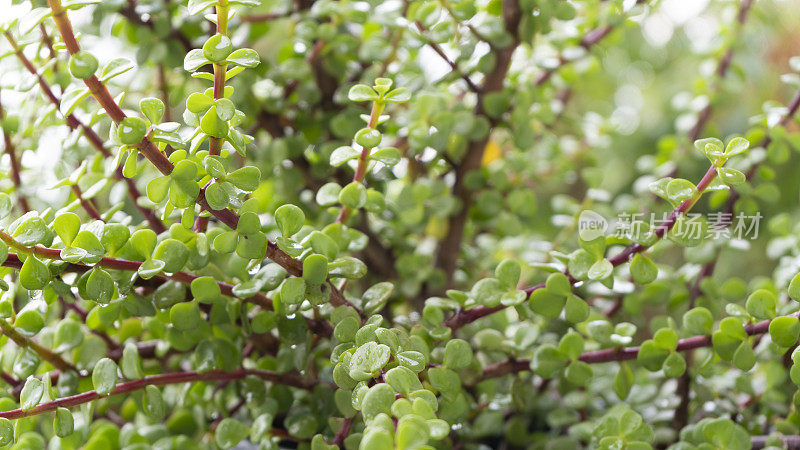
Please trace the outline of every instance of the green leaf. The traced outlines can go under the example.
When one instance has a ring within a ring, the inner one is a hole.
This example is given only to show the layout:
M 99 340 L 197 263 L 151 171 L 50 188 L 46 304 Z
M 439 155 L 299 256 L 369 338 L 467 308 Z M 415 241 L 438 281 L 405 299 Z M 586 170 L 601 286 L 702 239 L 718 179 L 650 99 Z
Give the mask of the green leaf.
M 637 253 L 632 259 L 630 265 L 630 273 L 635 283 L 642 285 L 651 283 L 657 278 L 658 270 L 655 264 L 648 258 L 640 253 Z
M 386 148 L 380 149 L 373 151 L 370 155 L 370 160 L 378 161 L 390 168 L 395 166 L 403 158 L 399 150 L 393 147 L 388 147 Z
M 423 418 L 413 414 L 402 416 L 398 422 L 396 436 L 397 449 L 413 449 L 422 447 L 428 441 L 429 431 L 428 427 Z
M 193 93 L 187 98 L 186 103 L 186 108 L 191 112 L 197 114 L 202 114 L 206 112 L 210 108 L 214 105 L 214 99 L 211 97 L 202 93 L 196 92 L 198 93 Z
M 84 335 L 81 329 L 81 324 L 75 320 L 65 319 L 59 323 L 56 331 L 54 344 L 56 352 L 63 352 L 74 348 L 80 345 L 84 339 Z
M 11 421 L 5 418 L 0 418 L 0 446 L 6 446 L 11 445 L 14 441 L 14 427 Z
M 500 303 L 505 306 L 515 306 L 523 304 L 527 298 L 527 295 L 525 291 L 516 290 L 512 290 L 502 294 L 500 299 Z
M 360 152 L 350 146 L 342 146 L 337 148 L 331 153 L 329 162 L 331 166 L 338 167 L 350 160 L 358 158 L 360 156 Z
M 226 180 L 238 188 L 246 192 L 252 192 L 258 188 L 261 176 L 260 170 L 254 166 L 245 166 L 227 175 Z
M 143 400 L 144 411 L 151 419 L 158 420 L 163 418 L 165 414 L 165 404 L 160 390 L 155 385 L 148 385 L 145 389 L 145 394 Z
M 326 281 L 328 272 L 327 271 L 328 260 L 324 255 L 312 254 L 303 259 L 303 267 L 302 276 L 306 283 L 313 286 L 320 285 Z
M 368 315 L 379 313 L 384 308 L 394 289 L 393 283 L 389 282 L 381 282 L 372 286 L 363 293 L 362 298 L 364 305 L 364 313 Z
M 246 426 L 237 420 L 232 418 L 225 418 L 220 423 L 215 432 L 215 441 L 218 446 L 224 449 L 228 449 L 235 446 L 250 434 L 250 429 Z
M 215 101 L 215 110 L 219 119 L 224 121 L 228 121 L 233 118 L 236 110 L 233 102 L 229 99 L 225 98 L 222 98 Z
M 725 152 L 726 156 L 730 157 L 742 153 L 748 149 L 750 145 L 749 140 L 739 137 L 735 137 L 729 141 L 726 147 Z
M 91 94 L 88 88 L 71 87 L 66 90 L 62 96 L 59 111 L 65 116 L 72 114 L 76 107 Z
M 157 177 L 149 181 L 146 187 L 146 193 L 149 200 L 156 204 L 166 199 L 172 179 L 168 176 L 160 176 L 162 177 Z
M 683 327 L 689 334 L 696 335 L 707 335 L 711 334 L 713 323 L 713 316 L 709 310 L 703 307 L 695 307 L 684 314 L 682 319 Z
M 220 183 L 212 182 L 205 190 L 205 197 L 210 207 L 218 211 L 226 209 L 230 203 L 231 199 L 229 195 L 225 190 Z
M 667 357 L 662 366 L 662 369 L 665 375 L 670 378 L 676 378 L 680 376 L 685 372 L 686 368 L 686 362 L 682 356 L 678 352 L 673 352 Z
M 407 350 L 409 351 L 404 351 L 397 354 L 396 358 L 401 365 L 408 368 L 417 373 L 422 372 L 425 368 L 427 364 L 427 360 L 423 354 L 419 352 L 411 350 Z
M 565 372 L 565 378 L 572 383 L 581 386 L 586 386 L 593 375 L 593 371 L 590 365 L 581 361 L 572 361 L 567 368 Z
M 89 300 L 92 300 L 102 304 L 106 304 L 110 302 L 114 293 L 115 285 L 111 275 L 100 267 L 95 267 L 90 273 L 86 282 L 86 292 Z
M 646 340 L 640 347 L 640 349 L 637 355 L 637 360 L 649 371 L 653 372 L 661 370 L 663 363 L 669 355 L 670 351 L 662 347 L 656 345 L 653 340 Z
M 354 181 L 343 187 L 339 194 L 339 201 L 345 206 L 352 209 L 359 209 L 367 202 L 367 195 L 365 186 L 360 181 Z
M 147 259 L 138 269 L 138 275 L 144 279 L 149 279 L 158 274 L 161 273 L 165 266 L 165 264 L 163 261 L 155 259 Z
M 702 154 L 708 157 L 713 163 L 723 155 L 723 143 L 719 139 L 713 138 L 698 139 L 694 143 L 695 149 Z
M 176 304 L 171 307 L 169 317 L 170 321 L 175 328 L 181 331 L 187 331 L 199 329 L 204 319 L 197 303 L 191 302 L 182 302 Z
M 430 384 L 446 398 L 452 398 L 458 395 L 461 389 L 461 378 L 453 370 L 442 367 L 435 367 L 428 370 L 428 377 Z
M 243 48 L 233 51 L 227 58 L 227 62 L 230 64 L 236 65 L 244 67 L 253 68 L 259 65 L 260 61 L 258 53 L 254 50 L 249 48 Z
M 365 433 L 358 448 L 374 450 L 395 450 L 393 434 L 384 429 L 380 428 L 378 429 L 368 429 Z
M 747 340 L 743 340 L 733 355 L 732 360 L 734 366 L 743 371 L 749 371 L 755 365 L 756 361 L 755 355 L 751 345 Z
M 393 403 L 395 399 L 395 392 L 389 384 L 381 383 L 373 386 L 368 390 L 364 396 L 361 406 L 361 411 L 364 419 L 368 421 L 374 419 L 377 415 L 382 413 L 389 414 Z
M 554 378 L 568 363 L 568 358 L 555 347 L 549 344 L 544 344 L 537 348 L 531 361 L 530 366 L 532 371 L 538 375 L 546 379 Z
M 69 68 L 70 72 L 75 78 L 82 79 L 87 79 L 93 76 L 99 65 L 97 60 L 91 53 L 84 51 L 80 51 L 71 55 L 69 63 Z
M 769 325 L 769 333 L 773 342 L 782 347 L 790 347 L 796 344 L 800 333 L 800 321 L 797 317 L 791 316 L 781 316 L 772 320 Z
M 794 300 L 800 302 L 800 273 L 797 273 L 792 279 L 788 287 L 787 292 L 790 297 Z
M 127 72 L 135 67 L 134 63 L 130 60 L 126 58 L 115 58 L 104 66 L 99 77 L 99 80 L 104 83 L 115 77 Z
M 193 297 L 202 303 L 211 303 L 220 297 L 221 293 L 221 289 L 215 280 L 211 277 L 206 276 L 197 278 L 192 281 L 190 287 Z
M 229 38 L 223 34 L 217 33 L 206 40 L 202 48 L 203 56 L 211 62 L 219 62 L 223 61 L 232 53 L 233 47 Z
M 129 380 L 134 380 L 142 378 L 144 375 L 141 359 L 139 355 L 138 348 L 132 343 L 126 343 L 120 361 L 120 368 L 124 377 Z
M 329 277 L 334 278 L 342 278 L 355 279 L 362 278 L 367 272 L 367 268 L 365 264 L 356 258 L 350 257 L 343 257 L 337 259 L 328 265 L 328 269 Z
M 104 396 L 110 394 L 116 385 L 118 368 L 115 362 L 108 358 L 101 358 L 96 364 L 92 373 L 92 382 L 95 390 L 100 396 Z
M 735 169 L 722 167 L 717 169 L 717 172 L 721 180 L 725 183 L 733 186 L 741 184 L 745 182 L 746 178 L 745 174 L 740 171 Z
M 589 316 L 590 311 L 587 303 L 582 299 L 574 295 L 569 295 L 567 298 L 566 303 L 564 308 L 565 318 L 569 321 L 575 324 L 585 321 Z
M 613 272 L 613 265 L 606 259 L 601 259 L 596 262 L 589 268 L 588 273 L 588 277 L 593 280 L 602 280 L 607 278 L 611 276 Z
M 777 299 L 773 293 L 765 289 L 759 289 L 751 294 L 746 301 L 746 309 L 749 315 L 761 320 L 774 318 L 776 314 Z
M 39 311 L 32 309 L 25 309 L 17 315 L 14 324 L 14 326 L 20 334 L 26 337 L 31 337 L 36 335 L 44 326 L 44 319 Z
M 560 314 L 566 302 L 566 297 L 552 293 L 547 289 L 537 289 L 531 293 L 529 301 L 530 308 L 536 313 L 541 315 L 546 318 L 551 319 L 557 318 Z
M 281 286 L 281 298 L 284 303 L 291 305 L 300 304 L 305 298 L 306 284 L 303 278 L 287 278 Z
M 385 375 L 386 382 L 396 391 L 406 396 L 413 392 L 424 388 L 423 387 L 419 380 L 417 375 L 414 371 L 402 366 L 398 366 L 388 371 Z
M 54 431 L 57 436 L 62 438 L 67 437 L 73 433 L 74 427 L 74 419 L 72 413 L 66 408 L 59 407 L 56 411 L 53 427 Z
M 19 273 L 20 284 L 26 289 L 31 290 L 38 290 L 43 288 L 50 282 L 50 271 L 46 265 L 34 256 L 28 256 L 22 266 Z
M 571 295 L 571 290 L 572 286 L 567 276 L 563 273 L 559 272 L 556 272 L 549 275 L 546 281 L 545 285 L 547 291 L 553 294 L 567 296 Z
M 356 143 L 364 148 L 372 148 L 376 147 L 380 144 L 382 140 L 382 136 L 380 132 L 373 128 L 363 128 L 356 133 L 355 138 Z
M 23 410 L 29 410 L 38 405 L 44 394 L 44 385 L 40 379 L 29 375 L 20 393 L 20 408 Z
M 678 338 L 677 334 L 673 329 L 669 328 L 661 328 L 654 333 L 653 341 L 655 345 L 663 349 L 674 351 L 677 347 L 678 343 Z
M 43 219 L 34 214 L 29 215 L 31 216 L 25 215 L 28 217 L 20 223 L 14 231 L 13 236 L 18 243 L 24 246 L 32 246 L 41 243 L 47 234 L 47 227 Z
M 370 87 L 366 85 L 362 84 L 359 84 L 352 86 L 348 93 L 348 99 L 355 102 L 370 101 L 375 101 L 379 99 L 379 95 Z
M 9 195 L 5 193 L 0 193 L 0 218 L 6 217 L 11 211 L 13 207 L 13 204 Z
M 584 341 L 580 334 L 573 331 L 570 331 L 563 336 L 559 342 L 558 351 L 572 361 L 578 360 L 584 349 Z
M 370 341 L 360 346 L 353 355 L 351 360 L 349 373 L 350 377 L 357 381 L 362 381 L 370 378 L 376 375 L 388 362 L 391 355 L 389 347 L 385 345 Z
M 360 323 L 359 319 L 353 316 L 348 316 L 339 322 L 334 328 L 333 335 L 339 342 L 352 342 L 355 338 L 356 333 L 360 327 Z
M 402 103 L 407 101 L 411 99 L 411 92 L 407 88 L 403 87 L 399 87 L 385 94 L 383 98 L 385 101 L 393 103 Z
M 143 119 L 136 117 L 126 117 L 118 125 L 117 130 L 118 138 L 123 144 L 133 146 L 139 144 L 144 138 L 148 129 L 148 125 Z
M 290 204 L 285 204 L 277 209 L 274 214 L 277 225 L 283 236 L 289 237 L 298 232 L 305 222 L 305 216 L 302 210 L 297 206 Z
M 451 339 L 446 345 L 443 363 L 445 367 L 456 370 L 465 368 L 470 365 L 473 359 L 473 353 L 469 343 L 461 339 Z
M 334 182 L 330 182 L 323 185 L 317 192 L 315 199 L 317 203 L 321 206 L 328 206 L 337 203 L 339 198 L 339 194 L 342 189 L 340 185 Z
M 63 213 L 57 216 L 54 221 L 54 229 L 64 244 L 66 246 L 70 246 L 72 242 L 79 232 L 81 223 L 80 219 L 76 214 L 69 212 Z
M 145 117 L 153 124 L 159 123 L 163 118 L 165 110 L 165 105 L 160 99 L 153 97 L 148 97 L 143 99 L 139 103 L 140 109 Z
M 216 107 L 212 106 L 203 116 L 200 121 L 200 127 L 203 132 L 204 133 L 212 137 L 219 138 L 224 138 L 228 135 L 229 125 L 219 117 L 216 111 Z
M 160 260 L 164 262 L 163 270 L 169 273 L 173 273 L 181 271 L 188 261 L 190 256 L 190 250 L 184 243 L 175 239 L 166 239 L 160 243 L 153 253 L 153 258 Z
M 510 259 L 505 259 L 495 268 L 495 276 L 503 285 L 505 287 L 510 289 L 515 288 L 519 281 L 521 273 L 521 266 L 517 261 Z
M 613 382 L 613 390 L 621 401 L 625 401 L 627 398 L 634 383 L 634 376 L 633 372 L 627 363 L 621 361 L 619 369 L 616 373 Z
M 697 191 L 695 185 L 687 180 L 681 179 L 673 179 L 667 184 L 666 189 L 667 198 L 674 203 L 680 203 L 693 197 Z
M 200 13 L 217 4 L 217 0 L 189 0 L 187 7 L 190 15 L 196 15 Z

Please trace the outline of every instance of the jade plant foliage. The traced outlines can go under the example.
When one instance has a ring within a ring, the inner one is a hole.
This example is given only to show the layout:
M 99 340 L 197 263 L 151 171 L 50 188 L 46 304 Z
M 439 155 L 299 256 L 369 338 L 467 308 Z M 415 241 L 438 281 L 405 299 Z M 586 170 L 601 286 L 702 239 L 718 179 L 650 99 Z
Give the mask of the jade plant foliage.
M 0 23 L 0 146 L 0 446 L 21 449 L 490 449 L 697 449 L 799 448 L 800 442 L 800 236 L 798 198 L 800 57 L 796 57 L 800 6 L 791 1 L 495 0 L 37 0 L 3 2 Z

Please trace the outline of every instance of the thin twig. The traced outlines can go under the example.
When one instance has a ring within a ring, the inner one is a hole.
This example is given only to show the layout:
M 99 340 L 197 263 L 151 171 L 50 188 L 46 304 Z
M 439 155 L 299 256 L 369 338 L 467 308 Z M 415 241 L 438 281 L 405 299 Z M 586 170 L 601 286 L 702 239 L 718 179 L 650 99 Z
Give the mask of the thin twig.
M 9 156 L 11 172 L 11 179 L 14 184 L 18 203 L 23 212 L 26 213 L 31 210 L 28 200 L 22 192 L 22 188 L 23 184 L 21 178 L 21 169 L 18 157 L 16 153 L 16 149 L 11 139 L 11 135 L 4 126 L 3 130 L 4 146 L 4 152 Z M 6 119 L 6 115 L 1 103 L 0 106 L 0 124 Z
M 117 384 L 107 397 L 130 393 L 142 389 L 149 385 L 158 386 L 187 383 L 214 381 L 239 380 L 249 376 L 254 376 L 266 381 L 307 390 L 313 389 L 316 385 L 296 374 L 290 373 L 283 374 L 271 371 L 256 369 L 238 369 L 231 372 L 216 370 L 201 373 L 196 371 L 178 372 L 147 376 L 140 379 Z M 87 403 L 102 398 L 94 389 L 90 391 L 40 404 L 33 408 L 27 410 L 17 409 L 0 413 L 0 417 L 8 419 L 15 419 L 43 414 L 61 407 L 67 408 Z
M 62 371 L 78 371 L 76 367 L 71 363 L 63 359 L 61 356 L 19 333 L 15 328 L 3 319 L 0 319 L 0 330 L 19 347 L 24 348 L 29 348 L 38 355 L 40 359 L 49 363 L 54 367 Z
M 110 93 L 107 88 L 95 75 L 83 80 L 93 96 L 104 109 L 112 120 L 118 123 L 127 117 Z M 66 11 L 63 7 L 60 0 L 48 0 L 55 21 L 66 47 L 70 54 L 80 53 L 80 47 L 77 41 Z M 164 175 L 171 174 L 174 166 L 146 135 L 137 146 L 140 152 Z M 291 275 L 300 276 L 302 272 L 302 262 L 284 252 L 272 241 L 267 241 L 267 250 L 265 256 L 278 264 L 288 271 Z M 195 201 L 203 209 L 209 212 L 221 222 L 232 229 L 236 229 L 238 224 L 239 216 L 230 209 L 216 210 L 209 205 L 205 197 L 205 190 L 201 189 Z M 331 289 L 330 301 L 335 307 L 348 303 L 343 294 L 330 283 L 328 283 Z
M 133 204 L 146 220 L 152 229 L 159 234 L 166 231 L 166 227 L 153 211 L 140 205 L 139 200 L 142 196 L 134 181 L 123 176 L 121 164 L 114 172 L 115 179 L 122 181 L 126 184 L 128 194 Z M 56 108 L 60 110 L 61 100 L 55 95 L 47 82 L 24 54 L 9 31 L 3 33 L 14 50 L 16 55 L 28 72 L 35 76 L 44 94 Z M 110 151 L 105 148 L 104 142 L 91 127 L 87 126 L 72 113 L 65 117 L 67 126 L 73 130 L 81 130 L 86 138 L 93 147 L 105 157 L 112 157 Z

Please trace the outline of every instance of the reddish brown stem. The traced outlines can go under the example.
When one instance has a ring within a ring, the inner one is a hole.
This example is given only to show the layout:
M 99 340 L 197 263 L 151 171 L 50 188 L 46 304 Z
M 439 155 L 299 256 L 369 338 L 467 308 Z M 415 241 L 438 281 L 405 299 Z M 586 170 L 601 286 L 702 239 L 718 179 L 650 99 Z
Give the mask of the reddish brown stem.
M 5 153 L 9 156 L 11 172 L 11 179 L 14 184 L 18 203 L 23 212 L 26 213 L 31 210 L 28 200 L 23 194 L 21 190 L 23 184 L 21 178 L 21 168 L 14 144 L 11 139 L 11 136 L 6 128 L 3 129 L 4 147 Z M 3 107 L 0 104 L 0 124 L 4 121 L 6 117 Z
M 117 384 L 108 396 L 122 395 L 143 389 L 148 385 L 159 386 L 186 383 L 235 380 L 241 380 L 248 376 L 254 376 L 266 381 L 307 390 L 313 389 L 316 384 L 305 379 L 296 374 L 289 373 L 285 374 L 264 370 L 254 369 L 238 369 L 232 372 L 226 372 L 219 370 L 214 370 L 201 373 L 193 371 L 170 373 L 149 376 L 136 380 Z M 0 417 L 8 419 L 15 419 L 43 414 L 55 410 L 60 407 L 67 408 L 90 402 L 102 398 L 95 390 L 67 397 L 60 398 L 37 406 L 27 410 L 17 409 L 0 413 Z
M 0 330 L 19 347 L 24 348 L 28 348 L 37 354 L 40 359 L 49 363 L 54 367 L 62 371 L 77 371 L 77 368 L 71 363 L 65 360 L 58 354 L 28 338 L 22 335 L 11 325 L 4 319 L 0 319 Z
M 611 25 L 605 25 L 591 30 L 584 35 L 579 41 L 579 45 L 585 49 L 588 50 L 609 35 L 617 26 Z M 558 63 L 554 68 L 547 69 L 538 76 L 535 80 L 535 85 L 540 86 L 547 82 L 555 73 L 565 66 L 569 64 L 572 60 L 565 59 L 563 56 L 559 55 L 558 59 Z M 637 4 L 643 3 L 645 0 L 637 0 Z
M 343 448 L 343 443 L 349 434 L 352 427 L 354 421 L 354 417 L 348 417 L 343 420 L 331 444 Z
M 504 306 L 488 307 L 482 305 L 458 312 L 445 321 L 445 325 L 455 330 L 465 325 L 504 309 Z M 684 202 L 671 212 L 668 218 L 655 231 L 656 236 L 660 239 L 673 227 L 680 214 L 687 211 L 697 199 L 691 199 Z M 629 260 L 632 256 L 650 247 L 639 244 L 631 244 L 618 254 L 609 259 L 613 266 L 618 266 Z M 798 90 L 792 100 L 785 115 L 778 124 L 785 127 L 800 108 L 800 90 Z M 711 173 L 714 167 L 712 166 L 697 186 L 697 191 L 702 192 L 714 178 L 717 172 Z M 738 193 L 732 190 L 727 207 L 729 212 L 733 210 L 733 206 L 738 198 Z M 544 283 L 524 289 L 529 297 L 532 292 L 543 287 Z M 768 135 L 759 145 L 764 148 L 768 147 L 772 140 Z M 757 166 L 753 166 L 747 173 L 747 180 L 751 179 Z M 576 280 L 570 279 L 573 284 Z
M 104 257 L 96 265 L 109 269 L 128 271 L 137 271 L 142 262 L 109 257 Z M 170 275 L 164 274 L 157 275 L 153 278 L 162 282 L 169 280 L 175 281 L 187 285 L 199 277 L 182 271 Z M 330 325 L 326 322 L 313 319 L 307 319 L 310 330 L 324 337 L 329 337 L 333 334 Z M 60 260 L 60 250 L 38 246 L 27 249 L 42 258 Z M 255 304 L 267 309 L 272 310 L 272 300 L 264 294 L 259 292 L 250 297 L 241 300 Z M 23 265 L 16 253 L 9 253 L 7 259 L 0 265 L 19 269 Z M 78 263 L 70 263 L 63 269 L 65 272 L 84 273 L 92 267 Z M 233 286 L 227 283 L 216 281 L 222 294 L 228 297 L 237 298 L 233 291 Z
M 93 203 L 88 199 L 84 199 L 82 191 L 76 183 L 70 186 L 72 191 L 76 196 L 79 201 L 82 207 L 92 219 L 97 220 L 103 221 L 102 217 L 97 209 Z
M 121 122 L 126 116 L 109 92 L 106 86 L 99 81 L 96 76 L 83 80 L 94 97 L 106 111 L 110 118 L 117 123 Z M 68 51 L 72 54 L 79 52 L 80 48 L 77 42 L 70 22 L 59 0 L 48 0 L 54 18 Z M 169 175 L 173 169 L 173 165 L 151 140 L 146 137 L 136 147 L 163 175 Z M 302 272 L 302 263 L 281 250 L 274 242 L 268 241 L 266 257 L 280 265 L 294 276 L 300 276 Z M 232 229 L 236 229 L 240 217 L 230 209 L 220 210 L 214 210 L 208 203 L 205 197 L 205 190 L 202 188 L 195 201 L 204 209 L 209 212 L 221 222 Z M 330 300 L 334 307 L 348 303 L 341 293 L 331 285 L 332 290 Z
M 125 183 L 130 198 L 137 209 L 147 221 L 150 226 L 155 232 L 159 234 L 167 230 L 165 226 L 152 210 L 139 205 L 139 198 L 142 196 L 137 187 L 134 181 L 123 176 L 121 164 L 114 173 L 115 178 Z M 60 108 L 61 103 L 59 98 L 55 95 L 49 85 L 24 54 L 17 44 L 10 32 L 6 31 L 4 34 L 14 50 L 18 58 L 23 65 L 32 75 L 36 76 L 38 83 L 44 94 L 57 108 Z M 93 147 L 102 154 L 107 157 L 112 157 L 111 153 L 105 148 L 104 141 L 95 133 L 93 129 L 86 125 L 73 114 L 66 115 L 66 122 L 69 128 L 73 130 L 81 130 L 86 138 Z
M 369 163 L 369 156 L 372 148 L 364 148 L 362 150 L 359 157 L 357 166 L 352 182 L 363 182 L 366 175 L 367 168 Z M 375 102 L 372 108 L 368 125 L 368 128 L 375 129 L 377 125 L 383 106 Z M 350 213 L 349 207 L 343 205 L 341 210 L 336 220 L 337 222 L 342 223 L 347 220 Z
M 638 355 L 640 346 L 633 347 L 615 348 L 586 352 L 579 357 L 580 361 L 590 364 L 625 361 L 635 359 Z M 530 359 L 511 359 L 486 366 L 483 370 L 478 382 L 484 380 L 522 371 L 530 370 Z M 706 347 L 711 347 L 713 343 L 710 335 L 700 335 L 679 340 L 676 350 L 680 352 Z M 745 331 L 748 336 L 762 335 L 768 332 L 770 320 L 765 320 L 757 323 L 745 325 Z M 795 313 L 790 316 L 797 317 L 799 313 Z
M 460 204 L 459 210 L 448 219 L 447 235 L 440 241 L 436 254 L 436 267 L 442 270 L 446 276 L 446 287 L 452 286 L 454 273 L 457 267 L 467 219 L 473 196 L 472 190 L 467 186 L 466 181 L 469 173 L 479 168 L 491 131 L 484 138 L 471 142 L 462 160 L 457 164 L 455 172 L 455 180 L 452 190 L 452 195 L 458 199 Z M 488 116 L 484 109 L 484 99 L 487 94 L 502 90 L 514 51 L 519 44 L 518 30 L 522 15 L 519 3 L 515 0 L 503 0 L 503 17 L 506 31 L 513 37 L 513 42 L 506 47 L 495 52 L 497 60 L 492 70 L 486 74 L 478 95 L 477 104 L 473 112 L 477 116 L 482 116 L 488 119 L 492 125 L 496 125 L 496 120 Z
M 424 34 L 428 29 L 419 21 L 414 22 L 420 31 L 420 36 L 424 39 L 426 44 L 446 63 L 450 66 L 452 72 L 459 75 L 462 80 L 466 83 L 470 91 L 477 93 L 481 92 L 481 89 L 472 81 L 470 77 L 461 70 L 456 63 L 449 58 L 438 44 L 429 38 Z

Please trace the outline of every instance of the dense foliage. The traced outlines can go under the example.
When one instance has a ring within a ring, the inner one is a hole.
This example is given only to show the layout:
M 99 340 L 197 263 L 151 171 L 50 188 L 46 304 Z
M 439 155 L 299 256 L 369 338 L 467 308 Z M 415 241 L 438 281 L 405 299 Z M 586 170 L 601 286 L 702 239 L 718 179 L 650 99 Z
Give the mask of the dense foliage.
M 800 447 L 800 274 L 796 163 L 800 142 L 795 115 L 800 104 L 799 7 L 790 1 L 494 0 L 289 1 L 275 0 L 33 0 L 4 6 L 0 55 L 0 122 L 4 139 L 0 193 L 0 379 L 0 445 L 21 449 L 345 448 L 362 450 L 448 448 L 746 449 Z

